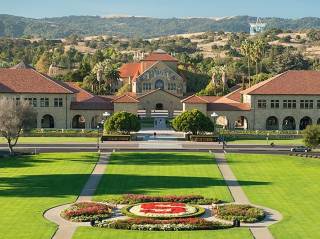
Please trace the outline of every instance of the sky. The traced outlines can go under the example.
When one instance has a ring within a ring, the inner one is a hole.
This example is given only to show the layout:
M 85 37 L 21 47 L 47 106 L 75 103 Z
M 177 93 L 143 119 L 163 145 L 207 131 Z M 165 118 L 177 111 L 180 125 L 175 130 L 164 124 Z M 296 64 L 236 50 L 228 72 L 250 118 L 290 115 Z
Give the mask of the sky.
M 304 17 L 320 17 L 320 0 L 52 0 L 48 1 L 42 0 L 1 0 L 0 9 L 0 14 L 8 14 L 36 18 L 65 16 L 74 15 L 94 15 L 103 16 L 118 15 L 143 16 L 163 18 L 182 17 L 219 17 L 245 15 L 264 17 L 299 18 Z

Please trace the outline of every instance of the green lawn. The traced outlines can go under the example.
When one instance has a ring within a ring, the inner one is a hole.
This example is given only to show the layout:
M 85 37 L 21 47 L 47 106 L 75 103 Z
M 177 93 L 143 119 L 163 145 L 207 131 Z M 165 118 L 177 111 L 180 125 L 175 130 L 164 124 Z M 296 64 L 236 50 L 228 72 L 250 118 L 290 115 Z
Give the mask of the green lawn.
M 244 189 L 248 197 L 253 203 L 273 208 L 281 212 L 284 217 L 283 221 L 270 227 L 275 238 L 280 239 L 302 239 L 306 238 L 311 239 L 316 239 L 320 238 L 320 209 L 319 205 L 320 201 L 319 197 L 320 193 L 320 159 L 307 159 L 299 157 L 264 155 L 251 155 L 229 154 L 228 160 L 238 180 L 251 180 L 265 183 L 258 185 L 248 185 L 242 183 Z
M 251 145 L 249 144 L 256 145 L 270 145 L 272 141 L 275 145 L 304 145 L 303 140 L 304 139 L 298 139 L 280 140 L 268 140 L 268 143 L 266 139 L 262 140 L 238 140 L 226 142 L 229 144 L 238 144 Z
M 96 154 L 88 153 L 75 153 L 71 154 L 44 154 L 33 156 L 18 157 L 10 159 L 0 159 L 0 209 L 1 213 L 0 222 L 0 239 L 50 239 L 56 229 L 56 225 L 46 220 L 43 216 L 44 211 L 52 207 L 63 204 L 73 202 L 80 193 L 92 170 L 94 165 L 98 158 Z
M 80 239 L 212 239 L 253 239 L 251 234 L 248 229 L 233 229 L 217 231 L 199 231 L 177 232 L 150 232 L 132 231 L 114 230 L 102 229 L 94 228 L 96 229 L 88 228 L 79 228 L 76 232 L 73 238 Z
M 228 201 L 232 201 L 231 196 L 219 171 L 213 159 L 213 156 L 207 153 L 116 153 L 111 156 L 110 164 L 109 162 L 106 173 L 103 177 L 96 194 L 95 200 L 103 200 L 109 197 L 122 196 L 120 195 L 130 193 L 139 194 L 166 195 L 183 195 L 194 194 L 217 198 Z
M 111 197 L 119 196 L 126 193 L 136 193 L 156 195 L 178 195 L 199 194 L 208 197 L 216 197 L 228 201 L 232 201 L 231 196 L 220 173 L 213 160 L 213 156 L 207 153 L 115 153 L 112 156 L 106 172 L 99 186 L 95 200 L 102 200 Z M 205 239 L 209 238 L 220 239 L 251 239 L 252 237 L 248 229 L 238 229 L 218 231 L 169 232 L 143 232 L 133 231 L 113 230 L 94 228 L 86 228 L 82 227 L 77 230 L 74 238 L 79 239 L 111 239 L 115 238 L 138 239 L 142 238 L 147 239 Z
M 94 138 L 90 137 L 21 137 L 18 142 L 18 143 L 22 144 L 29 143 L 33 144 L 33 143 L 37 144 L 41 144 L 60 143 L 93 143 L 97 142 L 97 138 L 93 137 Z M 0 138 L 0 144 L 2 144 L 6 143 L 5 139 L 1 137 Z

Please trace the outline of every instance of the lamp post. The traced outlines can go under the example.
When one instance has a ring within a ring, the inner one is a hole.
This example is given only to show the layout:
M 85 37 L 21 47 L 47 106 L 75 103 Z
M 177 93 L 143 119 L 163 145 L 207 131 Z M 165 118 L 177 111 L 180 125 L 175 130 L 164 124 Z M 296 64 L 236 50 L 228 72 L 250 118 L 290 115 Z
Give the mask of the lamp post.
M 106 118 L 107 118 L 111 115 L 110 114 L 109 112 L 105 112 L 104 114 L 103 112 L 103 116 Z
M 100 133 L 99 135 L 100 130 L 100 126 L 98 123 L 97 128 L 97 149 L 100 154 L 100 137 L 99 139 Z
M 214 132 L 216 128 L 216 120 L 219 115 L 215 112 L 214 111 L 211 115 L 212 119 L 213 117 L 214 123 Z

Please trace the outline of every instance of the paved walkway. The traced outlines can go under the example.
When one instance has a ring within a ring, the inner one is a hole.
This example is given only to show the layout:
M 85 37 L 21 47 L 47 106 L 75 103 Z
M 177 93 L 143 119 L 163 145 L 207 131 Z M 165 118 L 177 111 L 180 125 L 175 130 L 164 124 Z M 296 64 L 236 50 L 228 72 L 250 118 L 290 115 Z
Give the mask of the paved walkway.
M 256 205 L 251 204 L 245 193 L 241 187 L 227 162 L 226 157 L 225 159 L 225 154 L 221 153 L 216 153 L 215 157 L 217 164 L 225 180 L 228 187 L 233 198 L 235 203 L 244 204 L 249 204 L 263 209 L 266 213 L 266 217 L 263 221 L 258 223 L 248 224 L 242 223 L 241 225 L 245 227 L 249 227 L 251 232 L 255 239 L 274 239 L 274 238 L 267 227 L 282 220 L 282 215 L 277 211 L 267 208 Z
M 71 239 L 77 227 L 82 226 L 88 226 L 90 223 L 73 223 L 69 221 L 65 220 L 61 217 L 60 218 L 60 213 L 72 204 L 64 205 L 50 209 L 44 213 L 44 217 L 60 226 L 58 228 L 55 234 L 52 238 L 55 239 Z M 101 153 L 100 158 L 93 171 L 82 191 L 76 202 L 91 201 L 93 196 L 100 181 L 106 169 L 110 153 L 102 154 Z

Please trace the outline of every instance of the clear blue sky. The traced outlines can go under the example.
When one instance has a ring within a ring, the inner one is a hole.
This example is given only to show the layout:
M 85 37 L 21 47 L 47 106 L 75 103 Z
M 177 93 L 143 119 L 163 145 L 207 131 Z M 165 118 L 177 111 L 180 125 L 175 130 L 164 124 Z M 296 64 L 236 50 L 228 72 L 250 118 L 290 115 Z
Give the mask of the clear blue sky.
M 52 0 L 48 1 L 44 0 L 1 0 L 0 9 L 0 14 L 9 14 L 36 18 L 73 15 L 98 15 L 103 16 L 117 14 L 121 14 L 139 16 L 147 16 L 168 18 L 173 17 L 187 17 L 191 16 L 198 17 L 216 17 L 242 15 L 258 16 L 263 17 L 268 16 L 275 17 L 296 18 L 312 16 L 320 17 L 320 0 L 218 0 L 125 0 Z

